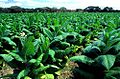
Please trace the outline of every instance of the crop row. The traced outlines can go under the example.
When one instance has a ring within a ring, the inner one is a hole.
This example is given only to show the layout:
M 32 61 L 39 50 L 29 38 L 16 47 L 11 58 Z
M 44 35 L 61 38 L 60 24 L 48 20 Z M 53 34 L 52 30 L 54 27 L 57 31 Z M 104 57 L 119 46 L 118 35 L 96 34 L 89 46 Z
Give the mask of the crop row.
M 5 62 L 11 67 L 14 69 L 14 73 L 10 75 L 2 76 L 6 77 L 10 76 L 11 78 L 20 79 L 55 79 L 57 75 L 59 75 L 61 71 L 65 66 L 69 60 L 76 62 L 79 66 L 79 67 L 74 69 L 75 76 L 80 79 L 114 79 L 119 79 L 120 77 L 120 47 L 119 49 L 120 43 L 120 31 L 119 27 L 120 23 L 119 13 L 69 13 L 65 12 L 67 13 L 28 13 L 6 14 L 0 14 L 0 63 L 1 65 L 4 61 Z

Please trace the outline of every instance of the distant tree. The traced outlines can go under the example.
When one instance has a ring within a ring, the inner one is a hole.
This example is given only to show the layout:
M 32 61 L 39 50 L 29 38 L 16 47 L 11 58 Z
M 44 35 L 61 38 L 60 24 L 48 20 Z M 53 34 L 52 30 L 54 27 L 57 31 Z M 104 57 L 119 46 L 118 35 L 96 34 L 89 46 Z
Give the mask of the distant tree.
M 4 8 L 0 7 L 0 13 L 4 10 L 2 9 Z
M 2 13 L 11 13 L 10 9 L 8 8 L 2 8 L 1 12 L 2 10 Z
M 52 9 L 51 7 L 51 12 L 57 12 L 59 10 L 55 7 L 53 7 Z
M 111 12 L 115 10 L 111 7 L 106 7 L 101 11 L 106 12 Z
M 76 9 L 76 12 L 82 12 L 84 10 L 80 9 Z
M 33 11 L 38 12 L 43 12 L 43 8 L 35 8 L 35 10 Z
M 67 10 L 67 8 L 63 7 L 62 6 L 59 10 L 62 12 L 68 11 Z
M 101 10 L 101 8 L 97 6 L 88 6 L 88 7 L 84 9 L 84 11 L 91 12 L 100 12 Z
M 9 8 L 11 11 L 11 13 L 15 13 L 22 12 L 22 8 L 18 6 L 12 6 Z
M 51 12 L 51 8 L 47 7 L 44 7 L 43 10 L 43 12 Z

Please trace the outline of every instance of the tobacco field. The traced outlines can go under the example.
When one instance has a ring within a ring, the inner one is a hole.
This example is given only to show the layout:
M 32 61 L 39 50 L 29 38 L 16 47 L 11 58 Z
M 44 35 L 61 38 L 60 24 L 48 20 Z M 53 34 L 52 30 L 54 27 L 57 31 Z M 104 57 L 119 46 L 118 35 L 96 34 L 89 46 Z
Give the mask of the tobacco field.
M 69 12 L 63 12 L 57 13 L 58 12 L 54 13 L 1 13 L 0 16 L 0 69 L 4 68 L 3 67 L 3 63 L 5 63 L 9 65 L 13 70 L 13 74 L 4 75 L 0 77 L 2 79 L 3 78 L 10 77 L 7 79 L 57 79 L 57 76 L 60 75 L 61 71 L 68 63 L 68 61 L 71 62 L 77 63 L 78 66 L 73 69 L 72 71 L 74 74 L 74 78 L 64 78 L 67 79 L 120 79 L 120 13 L 88 13 L 73 12 L 67 13 Z

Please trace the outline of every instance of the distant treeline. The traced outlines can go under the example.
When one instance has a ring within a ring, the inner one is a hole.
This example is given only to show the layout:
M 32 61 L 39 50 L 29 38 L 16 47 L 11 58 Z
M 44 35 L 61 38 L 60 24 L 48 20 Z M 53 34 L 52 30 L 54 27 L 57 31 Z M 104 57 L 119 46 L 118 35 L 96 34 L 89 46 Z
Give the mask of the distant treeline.
M 111 7 L 105 7 L 102 9 L 98 6 L 89 6 L 84 9 L 81 9 L 71 10 L 64 7 L 62 7 L 59 9 L 55 8 L 57 7 L 49 8 L 51 7 L 37 8 L 33 9 L 27 8 L 22 8 L 18 6 L 12 6 L 8 8 L 4 8 L 0 7 L 0 13 L 15 13 L 26 12 L 30 12 L 28 13 L 33 12 L 120 12 L 120 10 L 115 10 Z

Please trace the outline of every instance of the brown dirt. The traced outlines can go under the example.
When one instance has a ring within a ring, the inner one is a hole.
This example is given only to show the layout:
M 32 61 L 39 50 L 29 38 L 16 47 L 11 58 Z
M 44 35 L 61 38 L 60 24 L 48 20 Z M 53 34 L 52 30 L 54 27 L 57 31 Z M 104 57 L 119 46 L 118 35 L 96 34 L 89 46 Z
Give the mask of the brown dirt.
M 75 67 L 78 67 L 77 63 L 76 63 L 69 61 L 68 62 L 64 68 L 63 70 L 62 68 L 62 71 L 60 75 L 59 76 L 58 75 L 56 79 L 73 79 L 74 77 L 73 72 L 72 72 Z M 13 73 L 13 69 L 8 66 L 7 64 L 3 63 L 2 68 L 0 71 L 0 77 L 3 76 L 7 75 L 8 74 L 12 74 Z M 0 78 L 1 79 L 11 79 L 9 78 Z
M 6 64 L 6 63 L 2 63 L 4 64 L 0 64 L 1 67 L 0 72 L 0 77 L 10 74 L 14 73 L 13 72 L 13 70 L 14 69 L 10 68 L 11 67 Z M 11 79 L 9 78 L 0 78 L 1 79 Z
M 73 79 L 74 77 L 73 72 L 72 72 L 75 67 L 78 67 L 77 63 L 76 63 L 69 61 L 65 68 L 63 69 L 61 73 L 57 78 L 58 79 Z

